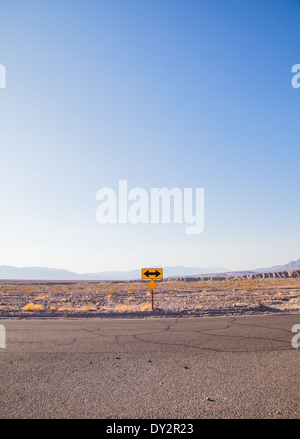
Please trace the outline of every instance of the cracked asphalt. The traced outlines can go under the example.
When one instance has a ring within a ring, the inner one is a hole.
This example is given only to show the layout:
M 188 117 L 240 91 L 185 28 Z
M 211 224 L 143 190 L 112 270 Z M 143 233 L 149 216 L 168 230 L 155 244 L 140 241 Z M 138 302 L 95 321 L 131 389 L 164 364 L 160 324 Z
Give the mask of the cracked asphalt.
M 199 318 L 179 318 L 103 319 L 99 318 L 79 319 L 0 319 L 6 330 L 6 349 L 0 349 L 1 379 L 0 402 L 0 418 L 5 419 L 19 418 L 34 419 L 69 418 L 136 419 L 261 418 L 300 418 L 300 349 L 292 348 L 292 326 L 300 323 L 300 314 Z

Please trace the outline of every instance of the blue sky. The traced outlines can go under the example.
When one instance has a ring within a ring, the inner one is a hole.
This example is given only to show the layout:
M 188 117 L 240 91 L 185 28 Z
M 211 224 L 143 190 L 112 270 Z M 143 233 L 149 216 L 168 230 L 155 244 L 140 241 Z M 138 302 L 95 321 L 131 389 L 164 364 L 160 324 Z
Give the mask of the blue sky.
M 299 188 L 300 90 L 291 87 L 292 65 L 300 63 L 299 36 L 300 0 L 215 1 L 139 0 L 80 1 L 0 0 L 0 63 L 6 67 L 6 89 L 0 89 L 0 265 L 49 266 L 83 272 L 135 269 L 144 266 L 220 266 L 232 269 L 247 269 L 284 263 L 300 257 L 299 208 Z M 128 179 L 128 187 L 142 187 L 148 190 L 153 187 L 203 187 L 205 191 L 205 226 L 202 235 L 186 235 L 182 224 L 100 224 L 96 222 L 97 190 L 102 187 L 117 188 L 119 179 Z

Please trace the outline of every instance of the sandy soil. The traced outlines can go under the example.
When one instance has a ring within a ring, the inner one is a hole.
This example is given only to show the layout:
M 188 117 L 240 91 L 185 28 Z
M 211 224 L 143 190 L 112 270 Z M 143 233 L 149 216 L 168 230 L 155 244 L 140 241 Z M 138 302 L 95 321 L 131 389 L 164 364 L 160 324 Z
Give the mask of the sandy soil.
M 171 280 L 157 283 L 157 287 L 154 291 L 154 310 L 151 309 L 151 293 L 146 281 L 84 281 L 80 282 L 52 281 L 0 281 L 0 318 L 11 317 L 64 317 L 68 316 L 77 317 L 166 317 L 211 316 L 243 315 L 248 314 L 300 312 L 300 277 L 292 278 L 258 278 L 252 279 L 236 277 L 223 280 L 210 279 L 193 281 Z

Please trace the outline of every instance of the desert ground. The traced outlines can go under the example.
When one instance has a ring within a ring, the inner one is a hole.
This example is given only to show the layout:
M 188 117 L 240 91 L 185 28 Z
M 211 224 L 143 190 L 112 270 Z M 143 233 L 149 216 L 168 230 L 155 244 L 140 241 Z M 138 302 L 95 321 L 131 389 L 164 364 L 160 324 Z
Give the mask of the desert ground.
M 293 271 L 252 276 L 202 277 L 169 278 L 162 281 L 157 281 L 157 287 L 154 291 L 154 310 L 151 309 L 151 292 L 146 281 L 35 281 L 0 280 L 0 318 L 13 317 L 64 317 L 68 316 L 77 317 L 179 317 L 224 316 L 258 314 L 265 313 L 296 313 L 300 311 L 300 271 Z

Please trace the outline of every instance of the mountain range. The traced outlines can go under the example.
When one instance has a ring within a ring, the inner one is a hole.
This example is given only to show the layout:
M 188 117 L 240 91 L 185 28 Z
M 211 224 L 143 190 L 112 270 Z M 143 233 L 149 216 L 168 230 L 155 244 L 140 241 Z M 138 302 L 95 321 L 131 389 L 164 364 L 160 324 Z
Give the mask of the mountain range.
M 0 266 L 0 279 L 44 280 L 132 280 L 141 278 L 141 269 L 139 269 L 128 271 L 107 271 L 96 273 L 77 273 L 70 271 L 61 269 L 40 267 L 26 267 L 4 266 Z M 218 267 L 211 267 L 207 269 L 191 267 L 174 266 L 172 267 L 164 267 L 164 277 L 177 276 L 193 275 L 215 273 L 220 273 L 228 270 L 224 268 Z
M 133 280 L 141 278 L 141 269 L 139 269 L 128 271 L 107 271 L 96 273 L 77 273 L 70 271 L 61 269 L 41 267 L 19 267 L 2 265 L 0 268 L 0 279 L 31 280 Z M 300 259 L 290 262 L 284 265 L 279 265 L 266 268 L 261 268 L 252 270 L 238 271 L 234 272 L 223 267 L 212 267 L 206 268 L 177 266 L 163 267 L 164 271 L 164 277 L 181 276 L 192 276 L 209 274 L 232 273 L 252 273 L 273 271 L 292 270 L 300 269 Z

